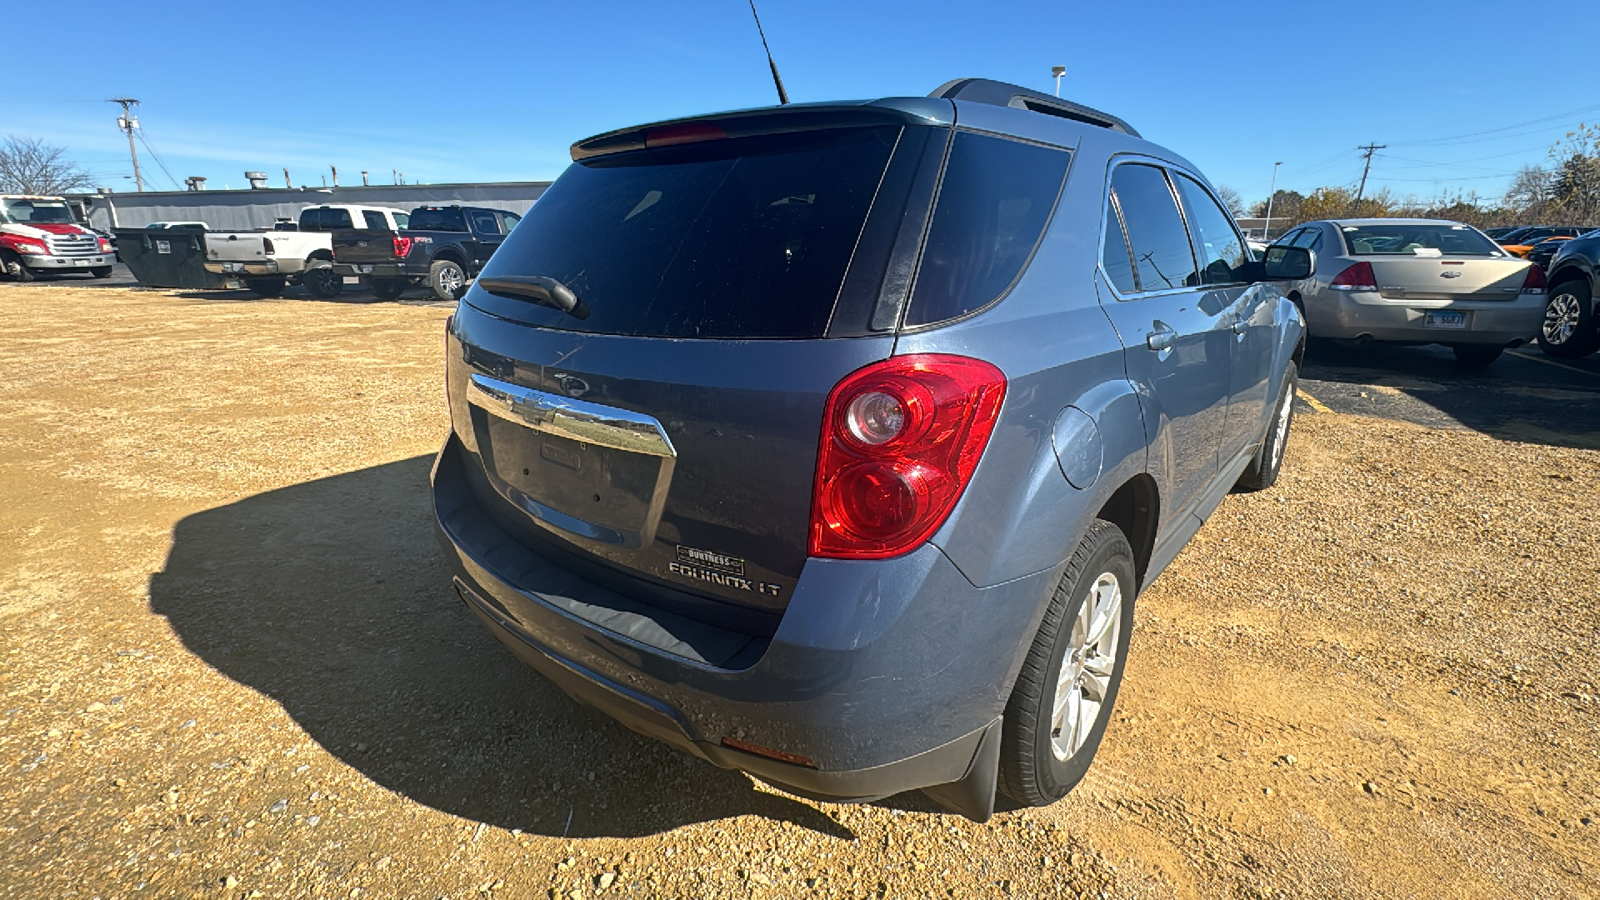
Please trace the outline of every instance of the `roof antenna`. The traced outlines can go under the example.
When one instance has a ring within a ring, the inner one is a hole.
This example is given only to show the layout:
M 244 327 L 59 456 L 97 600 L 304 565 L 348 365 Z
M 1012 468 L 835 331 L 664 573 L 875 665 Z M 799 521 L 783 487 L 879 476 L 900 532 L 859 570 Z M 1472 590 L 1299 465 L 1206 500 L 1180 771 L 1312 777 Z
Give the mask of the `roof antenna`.
M 781 78 L 766 41 L 755 5 L 754 0 L 750 0 L 750 7 L 755 18 L 759 33 L 769 62 L 769 66 L 777 89 L 780 105 L 787 105 L 789 101 Z

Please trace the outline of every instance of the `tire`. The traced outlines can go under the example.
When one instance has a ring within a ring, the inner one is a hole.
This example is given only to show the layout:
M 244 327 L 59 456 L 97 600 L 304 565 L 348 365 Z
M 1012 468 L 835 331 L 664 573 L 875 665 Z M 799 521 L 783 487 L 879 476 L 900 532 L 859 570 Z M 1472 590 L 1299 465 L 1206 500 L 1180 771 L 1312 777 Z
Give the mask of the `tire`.
M 110 266 L 103 266 L 101 267 L 94 267 L 89 270 L 91 275 L 95 279 L 105 279 L 111 277 L 114 268 Z
M 445 301 L 457 301 L 465 292 L 467 279 L 464 271 L 460 265 L 450 260 L 436 260 L 430 266 L 426 284 L 435 299 Z
M 1579 358 L 1590 355 L 1600 348 L 1600 334 L 1590 286 L 1586 280 L 1567 280 L 1553 286 L 1550 290 L 1543 321 L 1536 339 L 1545 354 L 1559 358 Z
M 1120 529 L 1107 521 L 1095 520 L 1071 557 L 1054 592 L 1005 708 L 999 768 L 999 790 L 1020 805 L 1045 806 L 1065 796 L 1085 775 L 1104 734 L 1124 672 L 1133 622 L 1133 606 L 1137 588 L 1132 549 Z M 1058 691 L 1065 702 L 1064 720 L 1077 711 L 1076 729 L 1059 735 L 1054 713 Z M 1099 640 L 1089 642 L 1091 626 L 1103 632 Z M 1103 611 L 1110 619 L 1096 615 L 1092 623 L 1087 616 Z M 1092 594 L 1097 604 L 1084 610 Z
M 1256 454 L 1236 482 L 1235 490 L 1242 492 L 1253 492 L 1273 487 L 1281 471 L 1286 443 L 1292 423 L 1298 371 L 1297 365 L 1291 361 L 1288 366 L 1262 442 Z
M 1474 344 L 1457 344 L 1452 346 L 1452 350 L 1455 356 L 1459 367 L 1468 370 L 1477 370 L 1485 368 L 1497 360 L 1503 353 L 1505 348 L 1500 345 Z
M 245 282 L 247 289 L 261 296 L 270 298 L 280 296 L 285 288 L 286 280 L 280 277 L 274 278 L 246 278 Z
M 301 283 L 312 296 L 319 299 L 330 299 L 339 295 L 343 289 L 343 278 L 332 269 L 331 265 L 325 262 L 319 262 L 311 265 L 301 276 Z
M 367 286 L 370 292 L 377 298 L 381 300 L 395 300 L 402 294 L 408 285 L 405 280 L 374 279 L 369 282 Z
M 8 252 L 0 257 L 0 268 L 10 279 L 20 282 L 34 282 L 38 276 L 30 269 L 21 262 L 20 257 L 12 253 Z

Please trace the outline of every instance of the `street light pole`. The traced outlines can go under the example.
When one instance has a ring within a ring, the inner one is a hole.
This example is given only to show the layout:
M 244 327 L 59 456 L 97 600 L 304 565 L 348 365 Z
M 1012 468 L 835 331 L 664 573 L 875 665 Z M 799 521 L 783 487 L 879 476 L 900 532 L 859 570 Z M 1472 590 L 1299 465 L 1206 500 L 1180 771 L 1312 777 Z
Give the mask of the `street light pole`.
M 1055 80 L 1055 96 L 1060 98 L 1060 91 L 1061 79 L 1064 75 L 1066 70 L 1065 66 L 1052 66 L 1052 75 Z
M 1270 227 L 1272 216 L 1273 202 L 1275 198 L 1275 184 L 1278 167 L 1282 166 L 1282 161 L 1275 161 L 1271 185 L 1269 191 L 1269 201 L 1266 218 L 1266 221 L 1264 225 L 1262 238 L 1264 242 L 1270 240 Z

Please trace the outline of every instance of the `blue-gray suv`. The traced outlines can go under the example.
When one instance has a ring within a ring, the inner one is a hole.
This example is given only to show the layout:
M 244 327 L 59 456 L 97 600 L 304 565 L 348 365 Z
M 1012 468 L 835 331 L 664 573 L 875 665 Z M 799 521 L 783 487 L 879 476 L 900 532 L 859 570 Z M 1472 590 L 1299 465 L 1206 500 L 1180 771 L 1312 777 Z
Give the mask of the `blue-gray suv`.
M 519 657 L 574 697 L 641 733 L 806 797 L 857 802 L 921 788 L 946 808 L 983 821 L 1001 792 L 1021 804 L 1050 804 L 1082 778 L 1105 730 L 1127 659 L 1135 595 L 1162 571 L 1230 490 L 1270 487 L 1282 463 L 1304 330 L 1296 308 L 1272 283 L 1309 273 L 1307 251 L 1280 247 L 1256 261 L 1214 191 L 1191 165 L 1107 114 L 1009 84 L 964 78 L 921 98 L 781 106 L 621 129 L 574 144 L 573 163 L 522 220 L 461 300 L 447 330 L 447 382 L 452 431 L 433 469 L 433 501 L 455 588 L 471 611 Z

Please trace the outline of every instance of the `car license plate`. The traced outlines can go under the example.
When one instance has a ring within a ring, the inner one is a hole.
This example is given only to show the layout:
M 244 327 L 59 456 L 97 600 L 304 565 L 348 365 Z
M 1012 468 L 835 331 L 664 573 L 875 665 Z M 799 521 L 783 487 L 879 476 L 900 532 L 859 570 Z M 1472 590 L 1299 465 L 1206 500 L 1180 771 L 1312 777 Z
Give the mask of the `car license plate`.
M 92 264 L 92 261 L 87 259 L 78 259 L 73 261 L 73 266 L 88 266 Z
M 370 274 L 373 270 L 373 265 L 358 265 L 354 267 L 360 274 Z
M 170 254 L 170 244 L 168 241 L 160 240 L 155 241 L 158 254 Z
M 1428 328 L 1451 329 L 1465 329 L 1467 325 L 1467 316 L 1466 312 L 1442 311 L 1427 311 L 1424 316 L 1423 327 Z

